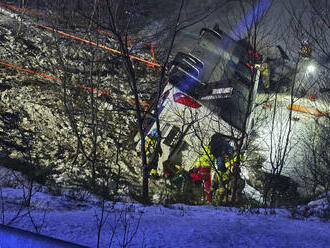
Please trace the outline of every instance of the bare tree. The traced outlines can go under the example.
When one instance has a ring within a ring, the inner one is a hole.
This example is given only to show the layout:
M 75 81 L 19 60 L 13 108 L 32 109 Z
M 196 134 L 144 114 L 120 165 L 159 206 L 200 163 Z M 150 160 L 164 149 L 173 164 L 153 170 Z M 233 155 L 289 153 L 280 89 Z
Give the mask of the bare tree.
M 306 81 L 301 80 L 304 95 L 309 97 L 309 106 L 322 114 L 309 117 L 309 122 L 303 128 L 307 131 L 301 136 L 302 144 L 301 148 L 303 152 L 301 159 L 301 163 L 304 169 L 299 171 L 302 183 L 306 183 L 306 189 L 308 197 L 316 197 L 316 195 L 329 190 L 329 154 L 326 147 L 329 142 L 328 131 L 329 121 L 329 88 L 328 84 L 329 76 L 329 58 L 330 42 L 328 33 L 330 28 L 329 24 L 329 5 L 328 1 L 320 1 L 316 2 L 307 0 L 301 2 L 302 6 L 298 9 L 294 7 L 293 3 L 288 3 L 287 9 L 293 21 L 292 30 L 293 38 L 298 44 L 305 40 L 311 48 L 311 56 L 304 59 L 301 63 L 301 67 L 304 73 L 300 76 Z
M 166 120 L 162 120 L 168 123 L 173 123 L 174 126 L 180 126 L 180 135 L 179 142 L 185 136 L 193 136 L 197 137 L 194 144 L 189 144 L 189 148 L 184 149 L 183 153 L 189 153 L 190 167 L 197 153 L 202 151 L 203 145 L 208 145 L 211 140 L 212 134 L 219 133 L 226 135 L 231 138 L 235 146 L 237 155 L 242 154 L 243 146 L 247 149 L 247 138 L 251 129 L 251 114 L 254 110 L 255 94 L 257 85 L 254 83 L 258 81 L 255 77 L 257 73 L 256 68 L 250 69 L 245 63 L 257 64 L 256 51 L 257 49 L 256 34 L 251 31 L 259 30 L 260 19 L 266 14 L 267 7 L 251 3 L 249 12 L 244 8 L 247 8 L 246 3 L 240 2 L 241 9 L 247 15 L 243 15 L 240 27 L 235 29 L 236 20 L 231 23 L 225 22 L 235 31 L 240 30 L 239 34 L 234 34 L 240 36 L 236 41 L 228 37 L 223 40 L 231 41 L 231 46 L 236 47 L 232 44 L 240 44 L 235 48 L 240 48 L 234 56 L 238 56 L 237 60 L 242 60 L 237 64 L 236 72 L 232 73 L 233 69 L 227 65 L 227 61 L 212 60 L 211 56 L 203 58 L 210 64 L 214 63 L 216 65 L 214 70 L 207 83 L 219 82 L 219 85 L 226 83 L 235 88 L 236 94 L 233 101 L 224 100 L 220 101 L 213 105 L 206 103 L 207 108 L 192 110 L 188 108 L 175 108 L 168 110 L 172 115 L 165 115 Z M 205 51 L 200 51 L 198 46 L 205 47 L 205 43 L 215 51 L 221 54 L 221 48 L 214 48 L 209 40 L 201 38 L 200 44 L 196 44 L 196 47 L 192 49 L 191 54 L 195 52 L 197 57 Z M 179 149 L 182 143 L 178 142 L 176 146 L 172 146 L 172 152 L 169 152 L 169 157 L 174 153 L 175 149 Z M 236 195 L 237 179 L 232 193 Z M 233 178 L 238 178 L 238 171 L 234 171 Z M 220 30 L 216 30 L 221 35 L 226 35 Z M 240 74 L 239 78 L 232 75 L 236 73 Z M 224 51 L 225 55 L 230 51 Z M 191 151 L 187 151 L 191 149 L 194 153 L 194 156 Z M 232 81 L 228 80 L 229 76 Z M 248 39 L 244 39 L 247 35 Z M 235 196 L 233 200 L 235 203 Z M 232 126 L 228 125 L 229 122 Z
M 38 183 L 51 184 L 52 177 L 55 173 L 55 168 L 54 164 L 44 165 L 45 158 L 38 148 L 38 144 L 41 140 L 41 139 L 37 131 L 22 127 L 22 120 L 26 114 L 23 110 L 19 111 L 10 110 L 13 112 L 7 112 L 1 113 L 0 118 L 1 123 L 0 127 L 7 135 L 0 135 L 0 141 L 1 151 L 4 155 L 2 159 L 3 165 L 15 170 L 21 171 L 23 175 L 19 172 L 15 171 L 8 173 L 1 178 L 2 183 L 7 180 L 11 184 L 16 180 L 17 187 L 22 189 L 22 198 L 19 204 L 16 214 L 8 221 L 5 220 L 5 205 L 6 204 L 1 189 L 2 219 L 2 223 L 9 225 L 17 221 L 25 216 L 28 216 L 36 231 L 36 232 L 40 232 L 44 223 L 44 218 L 39 224 L 33 215 L 33 211 L 34 207 L 32 203 L 33 197 L 40 188 L 37 187 Z M 16 153 L 17 158 L 12 160 L 8 155 Z M 45 219 L 47 209 L 44 211 L 44 217 Z
M 269 19 L 268 12 L 272 5 L 272 1 L 239 1 L 235 10 L 235 17 L 234 21 L 229 15 L 226 20 L 222 20 L 223 25 L 232 31 L 229 33 L 236 38 L 240 39 L 241 43 L 246 43 L 242 52 L 245 54 L 243 63 L 247 63 L 252 66 L 250 72 L 251 73 L 246 73 L 246 78 L 248 87 L 241 87 L 240 94 L 241 101 L 237 104 L 241 105 L 236 112 L 231 118 L 237 118 L 240 124 L 239 133 L 232 128 L 230 132 L 233 140 L 235 152 L 237 159 L 237 165 L 242 165 L 241 162 L 242 156 L 246 151 L 250 150 L 251 142 L 250 134 L 252 133 L 252 120 L 254 115 L 255 128 L 259 125 L 256 123 L 257 117 L 252 113 L 256 112 L 256 107 L 259 106 L 255 104 L 256 98 L 256 89 L 255 80 L 257 67 L 261 62 L 260 54 L 265 53 L 271 44 L 266 42 L 270 33 L 269 26 L 266 24 Z M 233 182 L 231 192 L 231 200 L 234 204 L 237 199 L 236 199 L 240 174 L 240 167 L 235 165 L 232 177 Z M 269 96 L 266 96 L 263 100 L 263 102 L 267 102 Z M 244 73 L 244 68 L 237 68 L 242 73 Z M 242 89 L 247 88 L 247 90 Z

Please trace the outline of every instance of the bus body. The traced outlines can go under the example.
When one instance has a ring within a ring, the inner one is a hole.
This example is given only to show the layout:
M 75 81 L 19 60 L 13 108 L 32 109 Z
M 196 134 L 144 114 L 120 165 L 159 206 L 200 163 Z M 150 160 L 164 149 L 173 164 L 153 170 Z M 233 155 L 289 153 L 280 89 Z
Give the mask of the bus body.
M 156 111 L 160 124 L 162 155 L 159 161 L 158 169 L 162 171 L 162 162 L 169 160 L 176 164 L 182 165 L 186 170 L 194 166 L 194 162 L 202 150 L 202 145 L 209 145 L 214 136 L 220 134 L 229 137 L 236 133 L 248 131 L 251 120 L 250 115 L 255 99 L 259 81 L 259 71 L 250 65 L 249 57 L 250 45 L 244 40 L 236 41 L 222 32 L 217 32 L 211 29 L 202 29 L 199 40 L 195 47 L 187 54 L 179 52 L 171 63 L 168 73 L 168 83 L 165 88 Z M 149 127 L 149 132 L 157 126 L 153 122 Z

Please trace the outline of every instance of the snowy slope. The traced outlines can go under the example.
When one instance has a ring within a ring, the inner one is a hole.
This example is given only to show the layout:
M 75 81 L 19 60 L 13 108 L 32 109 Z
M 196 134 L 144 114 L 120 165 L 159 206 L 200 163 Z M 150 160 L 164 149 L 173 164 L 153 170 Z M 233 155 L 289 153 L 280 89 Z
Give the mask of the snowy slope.
M 289 210 L 275 209 L 276 214 L 269 214 L 269 211 L 259 210 L 254 213 L 221 207 L 205 206 L 190 206 L 178 204 L 167 207 L 161 206 L 144 206 L 140 204 L 122 203 L 114 204 L 107 201 L 106 220 L 101 237 L 101 247 L 109 247 L 112 233 L 115 234 L 112 240 L 112 247 L 122 247 L 125 233 L 128 240 L 138 225 L 137 232 L 133 237 L 128 247 L 269 247 L 330 247 L 330 223 L 322 221 L 316 217 L 300 220 L 289 218 L 290 214 Z M 41 234 L 92 247 L 96 247 L 97 233 L 97 226 L 96 221 L 101 215 L 100 209 L 97 205 L 96 197 L 90 197 L 88 201 L 83 202 L 70 200 L 63 196 L 52 196 L 48 194 L 38 192 L 34 195 L 32 203 L 33 207 L 31 216 L 37 224 L 43 223 Z M 4 214 L 7 222 L 17 211 L 17 202 L 21 199 L 22 189 L 2 188 L 5 205 Z M 34 231 L 30 218 L 26 216 L 21 218 L 11 226 Z M 43 224 L 44 210 L 46 210 L 45 221 Z
M 257 214 L 243 213 L 237 209 L 230 209 L 221 207 L 203 206 L 172 205 L 168 207 L 160 206 L 151 206 L 147 207 L 139 204 L 121 203 L 112 204 L 108 201 L 106 211 L 106 220 L 101 237 L 101 247 L 109 247 L 112 240 L 112 247 L 123 247 L 125 239 L 133 238 L 127 247 L 251 247 L 255 248 L 262 247 L 330 247 L 330 222 L 324 222 L 315 217 L 303 218 L 299 220 L 290 218 L 291 214 L 288 210 L 277 209 L 275 215 L 266 215 L 264 210 Z M 71 200 L 64 196 L 56 196 L 48 194 L 46 188 L 41 192 L 37 192 L 33 195 L 31 203 L 32 207 L 30 217 L 27 213 L 27 208 L 23 209 L 18 218 L 12 225 L 26 230 L 35 231 L 31 219 L 35 224 L 40 226 L 42 234 L 96 248 L 97 238 L 97 219 L 101 217 L 101 211 L 96 198 L 91 196 L 87 201 L 79 201 Z M 2 187 L 0 201 L 1 222 L 6 224 L 18 213 L 23 194 L 22 189 L 8 188 Z M 5 15 L 18 20 L 19 16 L 1 10 L 1 22 L 6 22 Z M 320 206 L 320 202 L 316 202 L 316 206 Z M 136 229 L 136 235 L 132 235 Z M 0 171 L 2 177 L 4 172 Z M 311 209 L 314 204 L 310 204 Z

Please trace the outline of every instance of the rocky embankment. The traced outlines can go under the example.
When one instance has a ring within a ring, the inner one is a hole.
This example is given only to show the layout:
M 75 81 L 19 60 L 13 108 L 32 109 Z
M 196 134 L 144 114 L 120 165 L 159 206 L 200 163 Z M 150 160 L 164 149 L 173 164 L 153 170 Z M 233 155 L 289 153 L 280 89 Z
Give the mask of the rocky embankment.
M 1 7 L 0 16 L 0 87 L 0 134 L 2 166 L 11 166 L 16 169 L 22 166 L 41 167 L 50 168 L 52 181 L 67 186 L 73 185 L 86 179 L 94 177 L 101 181 L 107 180 L 106 176 L 120 175 L 126 180 L 137 184 L 140 176 L 139 161 L 131 151 L 131 144 L 135 130 L 135 119 L 128 80 L 122 68 L 118 55 L 97 47 L 61 35 L 36 25 L 31 17 L 27 16 L 21 17 L 19 13 Z M 157 72 L 152 70 L 147 71 L 145 65 L 136 64 L 138 78 L 142 96 L 144 101 L 149 101 L 156 82 Z M 81 29 L 73 29 L 64 31 L 116 49 L 116 41 L 99 33 L 87 32 Z M 55 26 L 48 20 L 42 20 L 44 25 Z M 139 53 L 142 58 L 149 59 L 150 54 Z M 95 88 L 100 91 L 92 93 L 87 88 Z

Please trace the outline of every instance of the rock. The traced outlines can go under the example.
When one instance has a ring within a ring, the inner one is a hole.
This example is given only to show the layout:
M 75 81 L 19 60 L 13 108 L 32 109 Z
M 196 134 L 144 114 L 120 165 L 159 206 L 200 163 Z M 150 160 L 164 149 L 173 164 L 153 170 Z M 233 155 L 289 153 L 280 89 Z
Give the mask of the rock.
M 104 168 L 97 173 L 102 180 L 120 170 L 123 177 L 129 177 L 137 186 L 141 176 L 139 168 L 140 162 L 131 152 L 130 141 L 135 132 L 135 113 L 131 111 L 133 107 L 129 101 L 123 101 L 123 96 L 131 96 L 130 87 L 122 67 L 119 62 L 116 54 L 106 53 L 101 49 L 89 46 L 66 37 L 60 39 L 51 32 L 31 24 L 27 15 L 21 27 L 21 33 L 17 34 L 16 24 L 12 17 L 19 18 L 18 14 L 0 8 L 1 17 L 0 34 L 1 43 L 0 52 L 2 61 L 39 73 L 64 79 L 67 87 L 70 115 L 63 109 L 63 84 L 36 74 L 11 68 L 0 66 L 0 117 L 6 113 L 18 113 L 19 119 L 15 127 L 11 128 L 0 120 L 0 139 L 7 139 L 11 142 L 1 151 L 1 155 L 14 159 L 26 159 L 30 156 L 30 165 L 53 168 L 57 173 L 52 174 L 52 180 L 58 185 L 65 187 L 87 179 L 91 174 L 91 158 L 93 154 L 93 131 L 97 132 L 96 166 Z M 148 72 L 137 64 L 139 83 L 146 92 L 142 94 L 143 100 L 149 99 L 155 88 L 153 83 L 158 75 L 154 72 Z M 113 96 L 109 97 L 95 92 L 93 100 L 95 105 L 91 106 L 91 92 L 73 86 L 79 83 L 105 91 L 111 92 Z M 91 34 L 90 39 L 97 41 L 108 46 L 116 46 L 115 42 L 110 43 L 100 36 Z M 92 67 L 90 61 L 106 61 Z M 141 57 L 150 59 L 149 50 L 147 54 L 139 53 Z M 77 131 L 71 124 L 70 117 L 76 123 Z M 84 34 L 76 30 L 76 35 L 84 38 Z M 81 138 L 82 143 L 78 143 L 76 131 Z M 1 88 L 4 82 L 11 87 Z M 119 146 L 121 148 L 119 157 L 116 153 Z M 92 80 L 88 75 L 91 68 L 92 74 Z M 93 129 L 93 120 L 97 123 Z M 93 113 L 97 113 L 92 121 Z

